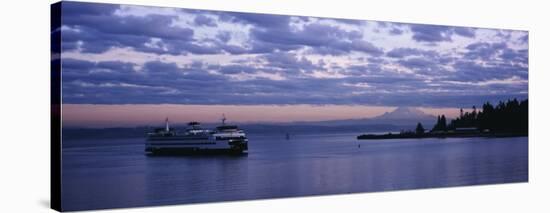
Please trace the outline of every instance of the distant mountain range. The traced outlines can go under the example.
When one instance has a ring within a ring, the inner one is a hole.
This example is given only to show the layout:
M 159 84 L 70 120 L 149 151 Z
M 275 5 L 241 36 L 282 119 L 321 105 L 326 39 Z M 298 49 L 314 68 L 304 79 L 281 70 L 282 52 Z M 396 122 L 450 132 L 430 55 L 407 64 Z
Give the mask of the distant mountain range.
M 324 125 L 332 126 L 337 125 L 359 125 L 370 124 L 385 125 L 408 126 L 416 126 L 417 122 L 421 122 L 425 127 L 434 125 L 437 119 L 436 116 L 431 115 L 424 112 L 416 108 L 412 107 L 397 107 L 394 111 L 386 112 L 382 115 L 370 118 L 353 119 L 337 120 L 321 121 L 309 122 L 294 122 L 294 124 Z
M 382 115 L 370 118 L 336 120 L 299 122 L 263 124 L 240 124 L 241 127 L 249 132 L 267 132 L 269 131 L 281 133 L 288 132 L 378 132 L 408 130 L 414 130 L 418 122 L 421 122 L 426 129 L 431 128 L 435 123 L 437 119 L 435 116 L 428 114 L 416 108 L 410 107 L 397 107 L 394 111 L 386 112 Z

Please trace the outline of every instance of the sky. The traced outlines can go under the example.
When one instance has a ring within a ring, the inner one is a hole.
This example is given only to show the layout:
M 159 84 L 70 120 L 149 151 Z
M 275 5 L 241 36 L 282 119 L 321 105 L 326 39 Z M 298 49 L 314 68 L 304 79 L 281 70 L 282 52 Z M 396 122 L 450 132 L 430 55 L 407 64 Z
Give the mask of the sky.
M 396 109 L 396 107 L 353 105 L 308 105 L 304 104 L 292 105 L 193 105 L 171 104 L 104 105 L 86 104 L 64 104 L 63 109 L 63 125 L 69 127 L 117 127 L 148 126 L 163 125 L 165 121 L 162 116 L 169 118 L 170 123 L 183 124 L 190 121 L 196 121 L 204 123 L 219 123 L 223 115 L 233 123 L 236 121 L 240 124 L 245 123 L 280 123 L 304 121 L 318 121 L 369 118 L 382 115 L 383 113 Z M 455 116 L 459 114 L 458 110 L 454 108 L 427 108 L 421 107 L 420 110 L 428 113 L 437 114 L 443 114 Z
M 196 118 L 189 112 L 201 109 L 217 109 L 200 116 L 212 118 L 226 112 L 234 112 L 232 118 L 237 121 L 321 120 L 372 117 L 401 106 L 420 107 L 431 114 L 439 114 L 444 109 L 453 109 L 514 98 L 525 99 L 528 94 L 528 33 L 524 31 L 412 24 L 372 21 L 212 11 L 110 4 L 62 2 L 62 27 L 58 30 L 62 35 L 62 78 L 63 118 L 75 124 L 93 123 L 90 119 L 108 120 L 122 111 L 129 114 L 106 123 L 124 125 L 152 122 L 173 114 L 174 106 L 187 116 L 180 116 L 182 120 Z M 82 109 L 97 113 L 92 116 L 77 116 Z M 247 110 L 255 116 L 245 115 Z

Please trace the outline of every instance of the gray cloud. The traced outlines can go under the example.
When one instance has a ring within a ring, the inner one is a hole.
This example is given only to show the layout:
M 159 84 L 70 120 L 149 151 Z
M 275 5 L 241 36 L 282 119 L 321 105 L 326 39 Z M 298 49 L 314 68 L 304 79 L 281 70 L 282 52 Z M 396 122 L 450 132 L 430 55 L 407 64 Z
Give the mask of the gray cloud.
M 195 25 L 200 26 L 216 27 L 218 25 L 215 22 L 215 20 L 206 16 L 202 15 L 197 15 L 194 20 Z
M 412 48 L 395 48 L 385 54 L 389 57 L 396 58 L 403 58 L 409 56 L 423 56 L 433 58 L 437 56 L 437 52 L 433 51 L 424 50 Z
M 64 2 L 63 51 L 73 51 L 83 53 L 102 53 L 113 47 L 128 47 L 134 51 L 150 53 L 155 56 L 140 64 L 125 62 L 115 57 L 110 61 L 99 62 L 66 58 L 62 59 L 63 87 L 63 103 L 121 104 L 162 103 L 195 104 L 360 104 L 402 106 L 466 106 L 489 101 L 526 97 L 528 73 L 528 49 L 517 48 L 517 43 L 528 43 L 527 33 L 522 37 L 510 36 L 512 31 L 502 31 L 498 41 L 481 41 L 473 28 L 376 22 L 372 22 L 336 19 L 330 25 L 312 18 L 181 9 L 184 14 L 191 14 L 190 24 L 196 28 L 173 25 L 179 17 L 166 15 L 120 16 L 113 14 L 120 6 L 114 5 Z M 216 54 L 222 57 L 246 54 L 253 54 L 228 63 L 203 60 L 198 59 L 191 63 L 156 61 L 161 54 L 184 55 Z M 459 48 L 440 50 L 445 45 L 435 46 L 438 42 L 452 42 L 458 35 L 474 42 Z M 366 40 L 362 30 L 365 25 L 378 30 L 377 36 L 386 36 L 384 41 Z M 413 42 L 402 47 L 390 48 L 394 45 L 383 45 L 397 38 L 409 37 Z M 238 32 L 223 28 L 223 23 L 247 26 L 249 31 Z M 204 38 L 199 35 L 204 26 L 213 32 L 210 37 Z M 272 78 L 264 74 L 274 74 L 280 78 Z M 296 27 L 296 20 L 301 23 L 300 27 Z
M 432 43 L 437 42 L 452 42 L 452 35 L 454 34 L 465 37 L 474 38 L 475 36 L 475 29 L 473 28 L 458 27 L 454 27 L 434 25 L 411 24 L 410 28 L 413 34 L 412 39 L 419 42 L 428 42 Z

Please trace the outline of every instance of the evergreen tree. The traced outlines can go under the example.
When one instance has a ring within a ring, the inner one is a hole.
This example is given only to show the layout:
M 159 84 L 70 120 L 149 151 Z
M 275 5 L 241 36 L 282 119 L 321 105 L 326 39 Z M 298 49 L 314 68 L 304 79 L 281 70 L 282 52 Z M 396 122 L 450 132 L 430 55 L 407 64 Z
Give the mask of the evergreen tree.
M 422 124 L 419 122 L 416 127 L 416 134 L 424 134 L 425 130 Z
M 437 121 L 433 128 L 432 127 L 432 131 L 446 131 L 447 129 L 447 124 L 446 120 L 445 115 L 442 115 L 437 117 Z
M 491 132 L 502 133 L 516 133 L 527 134 L 528 130 L 528 100 L 519 101 L 516 99 L 505 101 L 501 101 L 495 106 L 488 102 L 484 103 L 481 109 L 479 111 L 474 105 L 472 108 L 472 112 L 464 112 L 462 108 L 460 111 L 460 116 L 450 121 L 449 125 L 446 125 L 445 118 L 444 116 L 438 116 L 438 119 L 433 131 L 438 130 L 450 130 L 463 127 L 474 127 L 484 131 L 487 130 Z
M 441 117 L 441 121 L 440 128 L 441 130 L 446 131 L 447 129 L 447 123 L 445 115 L 442 115 Z

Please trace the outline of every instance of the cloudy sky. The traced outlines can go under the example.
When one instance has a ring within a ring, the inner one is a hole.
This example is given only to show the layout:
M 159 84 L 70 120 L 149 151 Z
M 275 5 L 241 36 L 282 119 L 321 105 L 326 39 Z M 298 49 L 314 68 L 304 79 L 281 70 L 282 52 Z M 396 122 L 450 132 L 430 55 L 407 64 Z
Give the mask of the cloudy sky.
M 410 106 L 436 110 L 445 108 L 468 107 L 485 102 L 528 97 L 528 32 L 522 31 L 426 25 L 385 22 L 211 11 L 137 6 L 64 2 L 62 12 L 62 47 L 63 103 L 75 109 L 79 106 L 124 107 L 131 111 L 135 107 L 156 106 L 161 105 L 187 107 L 195 106 L 194 110 L 206 105 L 246 105 L 250 107 L 273 107 L 278 109 L 295 105 L 301 107 L 309 106 L 316 109 L 326 107 L 364 107 L 363 113 L 348 116 L 370 117 L 383 112 L 380 107 L 389 109 L 401 106 Z

